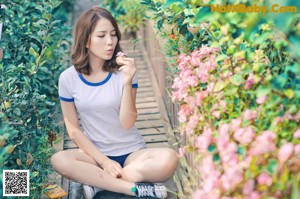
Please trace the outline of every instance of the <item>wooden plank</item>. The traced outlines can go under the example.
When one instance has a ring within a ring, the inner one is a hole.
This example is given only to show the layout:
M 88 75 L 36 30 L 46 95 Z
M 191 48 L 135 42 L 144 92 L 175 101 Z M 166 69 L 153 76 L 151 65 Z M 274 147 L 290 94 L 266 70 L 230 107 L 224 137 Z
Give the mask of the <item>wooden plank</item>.
M 139 87 L 142 87 L 143 85 L 143 83 L 148 83 L 149 84 L 150 83 L 151 85 L 151 79 L 149 78 L 145 79 L 139 79 L 138 81 Z
M 160 127 L 161 128 L 154 128 L 142 129 L 138 130 L 140 131 L 142 135 L 150 135 L 159 134 L 163 134 L 165 133 L 164 128 Z
M 140 87 L 138 90 L 138 92 L 144 92 L 153 91 L 153 88 L 151 87 Z
M 69 180 L 66 178 L 62 177 L 62 189 L 68 193 L 68 194 L 65 198 L 64 196 L 63 199 L 68 199 L 69 198 Z
M 161 134 L 163 135 L 143 135 L 143 139 L 145 140 L 146 144 L 151 143 L 163 142 L 167 142 L 168 141 L 165 134 Z
M 152 83 L 150 81 L 148 82 L 141 82 L 143 81 L 139 82 L 139 86 L 142 87 L 152 87 Z
M 147 146 L 149 148 L 170 148 L 170 144 L 169 146 L 168 142 L 160 142 L 156 143 L 148 143 Z
M 158 128 L 163 127 L 163 124 L 161 120 L 154 120 L 150 121 L 137 121 L 135 124 L 135 126 L 139 129 L 154 128 Z
M 158 113 L 156 114 L 142 115 L 138 115 L 137 120 L 137 121 L 141 121 L 156 120 L 160 120 L 161 118 L 160 114 Z
M 137 92 L 137 98 L 150 97 L 154 96 L 154 93 L 152 92 Z
M 77 146 L 73 141 L 69 140 L 65 140 L 64 145 L 66 149 L 76 148 Z
M 158 106 L 157 102 L 148 102 L 146 103 L 142 103 L 136 104 L 136 108 L 138 109 L 149 108 L 158 108 Z
M 156 101 L 156 99 L 152 96 L 150 97 L 137 98 L 136 101 L 137 105 L 139 103 L 152 102 Z
M 159 109 L 157 108 L 147 108 L 143 109 L 139 109 L 137 110 L 138 114 L 152 114 L 159 113 Z
M 139 78 L 138 82 L 151 82 L 151 81 L 150 77 L 146 76 L 145 76 L 140 77 L 139 75 L 138 79 Z

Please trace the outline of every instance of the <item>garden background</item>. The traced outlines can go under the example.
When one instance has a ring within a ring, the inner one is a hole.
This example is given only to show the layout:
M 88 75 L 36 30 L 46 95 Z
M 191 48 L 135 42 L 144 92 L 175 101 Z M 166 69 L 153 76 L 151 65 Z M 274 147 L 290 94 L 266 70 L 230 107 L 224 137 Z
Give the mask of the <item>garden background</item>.
M 124 29 L 126 36 L 144 44 L 152 62 L 161 64 L 154 64 L 157 77 L 172 126 L 172 134 L 177 141 L 173 146 L 178 149 L 181 158 L 180 165 L 178 193 L 179 198 L 232 199 L 246 198 L 251 199 L 261 198 L 265 199 L 286 198 L 299 199 L 300 172 L 300 53 L 300 3 L 295 1 L 239 0 L 235 1 L 201 0 L 144 0 L 140 1 L 117 0 L 113 1 L 103 1 L 102 5 L 114 14 Z M 3 26 L 0 48 L 3 49 L 3 57 L 0 63 L 0 119 L 0 169 L 30 169 L 31 195 L 35 198 L 39 198 L 53 171 L 50 165 L 49 157 L 54 153 L 53 144 L 61 131 L 57 93 L 57 84 L 58 76 L 69 64 L 69 53 L 71 45 L 71 26 L 72 0 L 64 1 L 55 0 L 43 1 L 16 0 L 2 2 L 7 8 L 1 10 L 0 16 Z M 260 12 L 212 12 L 210 6 L 220 4 L 227 6 L 235 4 L 267 6 L 270 10 L 275 3 L 287 12 L 268 12 L 264 15 Z M 154 40 L 160 44 L 152 49 Z M 149 36 L 150 30 L 155 32 L 154 36 Z

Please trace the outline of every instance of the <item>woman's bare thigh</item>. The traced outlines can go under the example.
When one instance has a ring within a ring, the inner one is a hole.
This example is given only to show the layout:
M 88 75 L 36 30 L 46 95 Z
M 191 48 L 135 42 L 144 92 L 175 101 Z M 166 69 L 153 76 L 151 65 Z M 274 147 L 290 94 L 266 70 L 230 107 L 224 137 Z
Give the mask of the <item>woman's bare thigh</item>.
M 94 165 L 99 166 L 95 160 L 87 154 L 81 150 L 79 149 L 67 149 L 69 150 L 64 150 L 56 153 L 53 158 L 58 159 L 60 159 L 60 161 L 73 160 L 81 161 L 84 162 L 89 163 Z

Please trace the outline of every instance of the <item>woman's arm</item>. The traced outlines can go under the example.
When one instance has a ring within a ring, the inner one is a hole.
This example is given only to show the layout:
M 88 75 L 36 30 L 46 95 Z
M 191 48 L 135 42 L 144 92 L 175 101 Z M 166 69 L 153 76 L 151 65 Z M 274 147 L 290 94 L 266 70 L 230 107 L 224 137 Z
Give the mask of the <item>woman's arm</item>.
M 136 96 L 137 90 L 136 88 L 132 88 L 132 84 L 130 82 L 130 85 L 124 85 L 123 93 L 122 98 L 120 110 L 120 121 L 123 128 L 132 128 L 136 120 L 138 113 L 137 115 L 136 102 Z
M 121 101 L 120 114 L 120 122 L 123 128 L 128 128 L 126 129 L 132 128 L 136 120 L 138 114 L 137 113 L 136 104 L 135 106 L 136 100 L 136 94 L 137 90 L 136 88 L 132 88 L 132 81 L 136 72 L 137 72 L 137 69 L 134 58 L 129 58 L 125 56 L 119 56 L 116 61 L 119 65 L 123 65 L 118 69 L 123 71 L 123 92 Z
M 80 127 L 77 115 L 76 109 L 74 103 L 67 102 L 61 101 L 61 106 L 64 119 L 68 134 L 71 140 L 83 151 L 90 156 L 103 168 L 103 163 L 109 159 L 100 151 L 96 147 L 84 134 L 81 130 Z

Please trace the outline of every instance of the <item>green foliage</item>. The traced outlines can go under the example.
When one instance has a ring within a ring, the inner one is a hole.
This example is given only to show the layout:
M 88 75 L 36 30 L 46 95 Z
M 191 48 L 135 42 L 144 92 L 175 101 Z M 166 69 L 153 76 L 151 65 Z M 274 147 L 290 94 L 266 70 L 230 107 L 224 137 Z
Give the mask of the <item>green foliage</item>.
M 206 0 L 188 0 L 184 1 L 170 0 L 163 1 L 143 0 L 143 4 L 147 5 L 152 12 L 150 16 L 156 23 L 159 34 L 167 40 L 167 56 L 180 56 L 178 63 L 181 67 L 181 75 L 176 73 L 179 67 L 175 66 L 174 72 L 178 77 L 174 89 L 181 105 L 180 115 L 182 121 L 179 128 L 184 133 L 189 126 L 187 138 L 190 142 L 182 148 L 189 148 L 192 153 L 200 149 L 195 143 L 204 130 L 204 127 L 208 127 L 218 134 L 218 128 L 223 124 L 230 124 L 233 119 L 242 119 L 247 111 L 258 111 L 255 119 L 243 119 L 242 127 L 250 126 L 255 129 L 255 136 L 259 136 L 263 132 L 268 130 L 276 133 L 276 147 L 280 148 L 285 142 L 299 144 L 299 139 L 292 135 L 299 129 L 300 103 L 300 56 L 299 52 L 300 46 L 300 15 L 296 13 L 251 13 L 226 12 L 222 13 L 213 12 L 208 8 L 213 4 L 238 4 L 266 6 L 271 7 L 275 1 L 252 1 L 248 0 L 234 1 Z M 254 177 L 264 170 L 268 170 L 274 181 L 278 180 L 266 195 L 274 192 L 286 190 L 281 198 L 298 197 L 299 185 L 299 179 L 291 179 L 295 173 L 299 176 L 299 166 L 297 172 L 289 167 L 290 163 L 286 163 L 282 169 L 282 176 L 278 170 L 278 159 L 271 159 L 277 157 L 278 149 L 270 155 L 253 156 L 249 171 L 246 171 L 246 180 Z M 207 85 L 200 83 L 196 86 L 187 87 L 187 83 L 183 77 L 185 73 L 195 67 L 194 71 L 187 78 L 197 76 L 205 67 L 198 63 L 208 61 L 191 55 L 203 45 L 218 49 L 218 53 L 215 58 L 217 64 L 215 69 L 210 70 L 207 79 Z M 195 107 L 193 100 L 198 92 L 206 92 L 209 84 L 213 85 L 208 96 L 201 100 L 201 106 Z M 243 183 L 224 194 L 227 196 L 242 196 L 242 187 Z M 294 6 L 299 9 L 299 2 L 288 0 L 277 2 L 281 6 Z M 238 143 L 237 155 L 242 156 L 249 153 L 249 147 L 243 148 L 242 144 Z M 217 168 L 222 168 L 220 161 L 219 154 L 215 153 L 213 159 Z M 199 123 L 193 128 L 195 134 L 191 135 L 191 125 L 196 119 L 199 114 Z M 198 153 L 204 155 L 215 150 L 211 144 L 207 151 Z M 183 65 L 191 59 L 194 61 L 183 69 Z M 188 115 L 184 114 L 188 106 L 192 110 Z M 263 192 L 266 188 L 258 186 L 259 190 Z M 266 161 L 263 166 L 257 159 Z M 294 154 L 295 158 L 299 160 L 299 154 Z M 190 164 L 191 168 L 199 167 Z M 222 110 L 220 102 L 224 105 Z M 203 179 L 195 179 L 200 182 Z
M 123 27 L 125 32 L 131 33 L 135 34 L 139 29 L 143 22 L 145 17 L 146 7 L 145 5 L 140 4 L 140 0 L 121 0 L 117 1 L 113 0 L 107 0 L 102 3 L 101 2 L 101 6 L 109 10 L 114 16 L 118 22 Z
M 70 44 L 70 28 L 66 26 L 67 15 L 61 6 L 62 1 L 57 0 L 45 1 L 17 0 L 5 4 L 8 9 L 2 10 L 1 18 L 4 24 L 2 38 L 0 46 L 4 51 L 4 56 L 0 63 L 0 73 L 1 75 L 0 84 L 0 169 L 30 169 L 30 188 L 31 198 L 40 198 L 43 186 L 48 180 L 48 174 L 53 171 L 50 164 L 49 158 L 53 153 L 52 143 L 55 136 L 59 130 L 56 118 L 56 111 L 58 103 L 57 94 L 57 88 L 58 76 L 68 65 L 68 51 Z
M 145 12 L 146 8 L 144 5 L 140 4 L 140 1 L 138 0 L 122 0 L 120 4 L 119 3 L 120 8 L 123 8 L 125 12 L 124 14 L 120 15 L 117 17 L 118 21 L 123 25 L 121 26 L 125 28 L 123 29 L 128 32 L 135 32 L 139 30 L 140 25 L 142 25 L 145 16 Z

